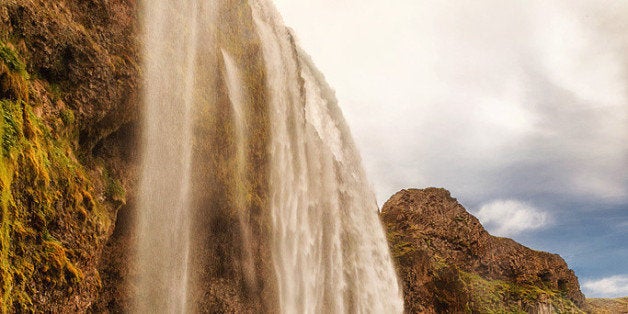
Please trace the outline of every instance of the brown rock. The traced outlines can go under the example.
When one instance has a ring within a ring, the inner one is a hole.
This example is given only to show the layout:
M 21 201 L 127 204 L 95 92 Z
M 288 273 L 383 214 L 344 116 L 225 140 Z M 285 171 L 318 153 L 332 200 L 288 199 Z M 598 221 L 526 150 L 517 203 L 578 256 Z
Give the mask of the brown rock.
M 550 306 L 558 307 L 556 298 L 563 298 L 579 306 L 584 305 L 584 296 L 580 291 L 577 277 L 560 256 L 527 248 L 510 239 L 491 236 L 474 216 L 470 215 L 445 189 L 428 188 L 423 190 L 412 189 L 400 191 L 387 201 L 382 210 L 381 217 L 387 230 L 392 252 L 398 264 L 399 274 L 402 280 L 407 313 L 428 313 L 448 311 L 481 311 L 488 308 L 514 309 L 541 312 Z M 498 299 L 490 302 L 478 295 L 478 288 L 486 288 Z M 523 295 L 534 298 L 522 299 Z
M 118 210 L 125 202 L 124 187 L 129 188 L 135 179 L 133 144 L 138 105 L 137 96 L 139 72 L 136 38 L 137 24 L 135 0 L 58 0 L 2 0 L 0 4 L 0 46 L 6 50 L 0 61 L 0 101 L 4 101 L 2 111 L 13 120 L 21 111 L 25 125 L 17 124 L 15 135 L 26 140 L 9 142 L 4 149 L 9 151 L 0 162 L 7 164 L 16 163 L 10 174 L 13 180 L 1 187 L 5 198 L 10 184 L 12 217 L 2 220 L 3 240 L 11 245 L 3 245 L 0 310 L 11 312 L 84 312 L 95 303 L 102 285 L 98 270 L 104 245 L 113 231 Z
M 137 97 L 139 71 L 138 52 L 135 34 L 137 30 L 136 5 L 135 0 L 105 0 L 83 1 L 64 0 L 58 1 L 36 0 L 4 0 L 0 6 L 0 38 L 7 38 L 20 43 L 22 54 L 26 56 L 29 72 L 50 83 L 66 104 L 75 112 L 80 132 L 81 149 L 89 151 L 101 140 L 118 129 L 122 125 L 136 119 L 138 106 Z

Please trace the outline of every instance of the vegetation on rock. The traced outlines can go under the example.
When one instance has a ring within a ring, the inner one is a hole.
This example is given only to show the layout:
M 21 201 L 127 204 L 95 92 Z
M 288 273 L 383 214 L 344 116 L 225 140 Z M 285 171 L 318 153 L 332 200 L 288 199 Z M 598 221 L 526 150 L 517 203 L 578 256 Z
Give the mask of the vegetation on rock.
M 108 230 L 110 222 L 100 205 L 94 201 L 95 190 L 84 169 L 76 158 L 69 139 L 64 137 L 63 133 L 48 126 L 36 114 L 24 95 L 29 87 L 29 76 L 22 61 L 8 45 L 0 44 L 0 69 L 4 70 L 0 83 L 5 93 L 0 101 L 0 132 L 2 144 L 2 155 L 0 159 L 0 202 L 2 209 L 0 232 L 0 292 L 2 297 L 0 302 L 3 312 L 31 312 L 36 310 L 34 297 L 45 299 L 49 294 L 63 294 L 76 288 L 76 284 L 85 278 L 81 266 L 85 261 L 80 250 L 82 241 L 93 241 L 93 237 L 101 236 Z M 68 229 L 78 232 L 71 235 L 65 234 Z
M 135 1 L 120 0 L 88 2 L 69 0 L 52 1 L 34 0 L 7 0 L 0 3 L 0 131 L 2 148 L 0 158 L 0 191 L 2 210 L 0 233 L 0 309 L 5 312 L 85 312 L 96 300 L 102 285 L 98 270 L 104 245 L 112 233 L 117 211 L 126 203 L 128 182 L 133 173 L 127 166 L 129 131 L 128 123 L 134 119 L 137 106 L 135 94 L 138 71 L 135 41 Z

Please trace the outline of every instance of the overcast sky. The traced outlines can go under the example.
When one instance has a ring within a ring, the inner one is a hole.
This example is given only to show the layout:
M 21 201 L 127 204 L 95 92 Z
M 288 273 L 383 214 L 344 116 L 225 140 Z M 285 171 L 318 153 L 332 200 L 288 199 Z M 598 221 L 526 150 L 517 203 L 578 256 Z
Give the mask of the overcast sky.
M 533 1 L 313 0 L 274 0 L 287 25 L 293 28 L 300 44 L 312 57 L 334 88 L 362 155 L 380 204 L 401 188 L 445 187 L 494 234 L 510 237 L 531 247 L 561 254 L 580 278 L 583 290 L 588 297 L 628 296 L 628 33 L 628 1 Z

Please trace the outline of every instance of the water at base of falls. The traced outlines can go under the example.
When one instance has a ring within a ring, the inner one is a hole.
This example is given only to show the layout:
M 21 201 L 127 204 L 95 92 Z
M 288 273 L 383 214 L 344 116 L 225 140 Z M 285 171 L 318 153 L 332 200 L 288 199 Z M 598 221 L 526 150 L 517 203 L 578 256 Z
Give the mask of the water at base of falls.
M 204 173 L 205 177 L 221 177 L 209 182 L 231 182 L 229 187 L 217 190 L 228 194 L 220 204 L 240 223 L 229 225 L 239 241 L 236 268 L 247 293 L 261 293 L 260 283 L 273 282 L 264 290 L 276 305 L 266 311 L 287 313 L 402 313 L 403 303 L 383 229 L 379 221 L 375 199 L 362 168 L 360 158 L 332 91 L 306 55 L 295 46 L 294 41 L 272 4 L 264 0 L 234 1 L 169 0 L 145 1 L 143 6 L 144 70 L 143 155 L 138 203 L 137 296 L 134 311 L 138 313 L 180 313 L 197 311 L 190 296 L 198 289 L 193 278 L 203 271 L 190 259 L 200 249 L 193 240 L 201 237 L 197 232 L 213 232 L 210 227 L 192 228 L 198 209 L 193 200 L 206 192 L 195 185 L 198 172 L 213 168 L 217 173 Z M 216 167 L 202 168 L 203 159 L 198 160 L 198 143 L 224 143 L 204 157 Z M 217 126 L 223 133 L 207 131 L 198 133 L 195 126 Z M 240 44 L 248 44 L 258 55 L 247 56 Z M 260 261 L 260 250 L 270 251 L 268 260 Z M 268 273 L 261 273 L 261 262 L 272 265 Z M 258 70 L 248 58 L 257 58 L 262 63 Z M 255 235 L 267 228 L 269 233 L 263 239 Z M 224 27 L 213 23 L 231 23 L 236 26 Z M 261 189 L 254 182 L 264 179 Z M 202 116 L 213 122 L 198 121 Z M 228 140 L 213 137 L 229 135 Z M 258 168 L 255 179 L 250 173 Z

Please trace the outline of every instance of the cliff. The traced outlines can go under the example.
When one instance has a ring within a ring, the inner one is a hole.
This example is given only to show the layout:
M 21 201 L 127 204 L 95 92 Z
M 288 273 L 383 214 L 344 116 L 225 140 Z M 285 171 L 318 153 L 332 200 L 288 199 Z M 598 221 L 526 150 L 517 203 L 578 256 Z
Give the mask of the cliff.
M 3 116 L 2 133 L 4 152 L 0 163 L 2 200 L 0 309 L 4 312 L 127 312 L 132 306 L 133 287 L 130 281 L 138 273 L 133 264 L 136 235 L 134 231 L 138 174 L 139 121 L 140 48 L 137 4 L 135 0 L 54 1 L 40 0 L 8 0 L 0 2 L 0 98 Z M 195 177 L 204 199 L 195 200 L 196 205 L 209 209 L 195 217 L 195 228 L 212 231 L 194 239 L 205 248 L 195 253 L 193 259 L 203 271 L 197 280 L 204 286 L 197 293 L 199 311 L 242 312 L 273 303 L 271 272 L 269 249 L 265 248 L 269 223 L 260 212 L 266 209 L 267 173 L 264 154 L 257 153 L 250 157 L 252 172 L 247 187 L 252 195 L 250 219 L 255 223 L 253 234 L 257 276 L 249 279 L 242 270 L 243 248 L 237 213 L 230 205 L 239 186 L 230 170 L 235 148 L 233 125 L 225 122 L 213 129 L 217 122 L 231 119 L 224 79 L 215 79 L 216 72 L 206 75 L 217 83 L 219 110 L 203 113 L 204 124 L 196 131 L 217 135 L 197 147 L 195 158 L 213 157 Z M 259 41 L 255 37 L 250 9 L 245 1 L 221 6 L 220 40 L 245 66 L 248 87 L 257 90 L 251 114 L 257 118 L 252 126 L 260 131 L 251 145 L 256 152 L 262 152 L 267 142 L 264 86 L 265 82 Z M 208 179 L 209 173 L 220 173 L 217 177 Z
M 136 25 L 134 1 L 88 1 L 5 0 L 0 3 L 0 87 L 2 151 L 0 158 L 0 185 L 2 210 L 0 232 L 0 307 L 3 312 L 82 312 L 93 303 L 102 284 L 98 270 L 104 245 L 113 231 L 118 210 L 126 202 L 125 187 L 129 187 L 128 162 L 132 156 L 130 148 L 129 123 L 136 116 L 138 67 L 134 36 Z
M 527 248 L 509 239 L 491 236 L 474 216 L 470 215 L 445 189 L 428 188 L 423 190 L 402 190 L 390 198 L 382 208 L 381 217 L 386 228 L 393 256 L 396 260 L 403 286 L 406 312 L 417 313 L 472 312 L 477 313 L 500 312 L 533 312 L 537 313 L 558 312 L 578 313 L 585 300 L 579 288 L 578 279 L 560 256 Z

